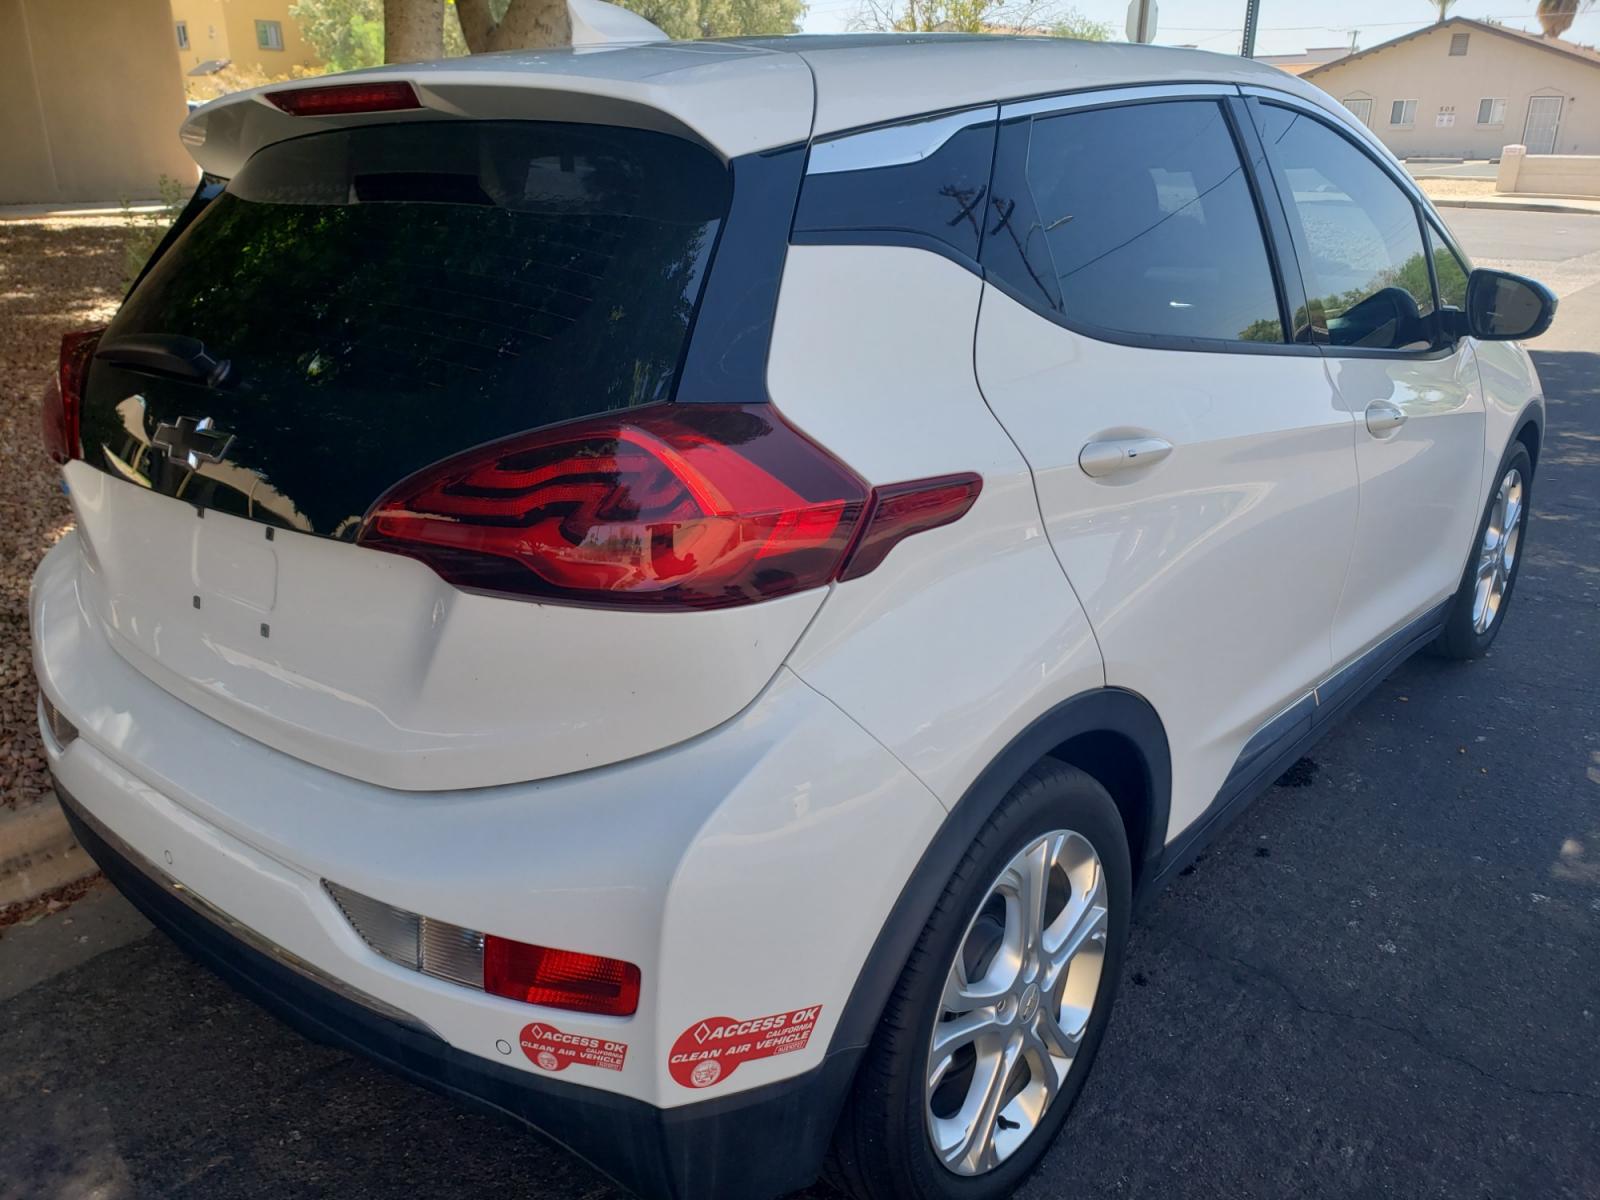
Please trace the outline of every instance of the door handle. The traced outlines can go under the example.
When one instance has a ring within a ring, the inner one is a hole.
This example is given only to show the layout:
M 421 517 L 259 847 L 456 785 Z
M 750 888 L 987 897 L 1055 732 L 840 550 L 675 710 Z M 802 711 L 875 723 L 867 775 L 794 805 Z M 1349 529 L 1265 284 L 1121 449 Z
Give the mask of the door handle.
M 1155 464 L 1169 456 L 1173 449 L 1172 444 L 1157 437 L 1137 437 L 1090 442 L 1082 448 L 1078 459 L 1081 469 L 1089 476 L 1098 478 L 1121 471 Z
M 1382 437 L 1392 433 L 1403 425 L 1407 420 L 1407 414 L 1395 404 L 1385 400 L 1377 400 L 1368 405 L 1365 411 L 1365 422 L 1370 433 L 1375 436 Z

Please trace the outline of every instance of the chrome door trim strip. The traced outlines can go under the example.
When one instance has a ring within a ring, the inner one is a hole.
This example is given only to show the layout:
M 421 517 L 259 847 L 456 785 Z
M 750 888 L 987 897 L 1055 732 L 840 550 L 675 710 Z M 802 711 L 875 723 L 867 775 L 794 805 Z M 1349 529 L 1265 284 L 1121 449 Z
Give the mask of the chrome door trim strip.
M 844 134 L 813 143 L 805 171 L 807 176 L 865 170 L 911 164 L 935 155 L 956 134 L 968 128 L 995 121 L 999 105 L 990 105 L 929 117 L 920 117 L 890 125 Z
M 1154 83 L 1063 94 L 1005 103 L 1000 106 L 1000 120 L 1148 100 L 1179 98 L 1223 98 L 1240 95 L 1238 85 L 1223 83 Z

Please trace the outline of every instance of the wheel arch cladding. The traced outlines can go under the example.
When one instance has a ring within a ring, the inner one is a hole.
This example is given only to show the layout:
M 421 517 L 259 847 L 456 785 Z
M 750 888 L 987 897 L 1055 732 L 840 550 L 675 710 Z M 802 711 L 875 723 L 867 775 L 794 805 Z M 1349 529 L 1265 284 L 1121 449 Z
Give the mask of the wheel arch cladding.
M 1533 470 L 1537 471 L 1542 440 L 1542 430 L 1537 413 L 1531 410 L 1521 420 L 1513 436 L 1513 441 L 1522 443 L 1527 450 Z
M 1114 796 L 1128 832 L 1136 886 L 1155 875 L 1152 868 L 1164 848 L 1170 808 L 1171 778 L 1170 754 L 1164 727 L 1152 705 L 1134 693 L 1120 688 L 1103 688 L 1070 698 L 1033 720 L 983 771 L 954 806 L 899 895 L 855 983 L 831 1042 L 829 1053 L 858 1052 L 869 1044 L 894 986 L 938 900 L 966 850 L 1011 788 L 1040 760 L 1055 756 L 1091 775 Z

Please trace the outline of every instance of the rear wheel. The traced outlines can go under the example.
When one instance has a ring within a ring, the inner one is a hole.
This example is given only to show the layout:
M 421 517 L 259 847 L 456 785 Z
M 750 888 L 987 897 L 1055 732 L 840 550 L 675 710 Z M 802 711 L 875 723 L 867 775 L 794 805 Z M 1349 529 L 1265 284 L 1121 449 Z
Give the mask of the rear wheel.
M 1486 652 L 1502 626 L 1520 566 L 1522 544 L 1531 500 L 1532 466 L 1527 449 L 1518 442 L 1502 464 L 1499 482 L 1491 494 L 1478 529 L 1478 535 L 1444 629 L 1432 649 L 1447 658 L 1470 659 Z
M 1012 789 L 965 856 L 926 926 L 889 1004 L 840 1123 L 832 1166 L 833 1181 L 861 1200 L 996 1200 L 1010 1195 L 1038 1163 L 1058 1133 L 1087 1075 L 1108 1020 L 1128 930 L 1132 875 L 1125 834 L 1115 803 L 1098 783 L 1074 767 L 1046 759 Z

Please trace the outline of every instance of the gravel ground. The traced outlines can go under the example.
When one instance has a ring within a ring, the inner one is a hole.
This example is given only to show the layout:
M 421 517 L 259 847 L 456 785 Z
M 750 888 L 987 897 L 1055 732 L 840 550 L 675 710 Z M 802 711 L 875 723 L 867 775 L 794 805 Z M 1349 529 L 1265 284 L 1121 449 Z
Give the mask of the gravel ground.
M 38 400 L 55 364 L 60 335 L 70 330 L 104 324 L 119 303 L 123 228 L 120 216 L 61 220 L 0 220 L 0 807 L 15 807 L 43 797 L 48 788 L 35 722 L 36 696 L 27 626 L 27 602 L 30 577 L 43 553 L 70 527 L 70 514 L 53 466 L 42 451 Z
M 1495 181 L 1474 179 L 1423 179 L 1416 182 L 1423 192 L 1431 198 L 1464 198 L 1495 196 Z

